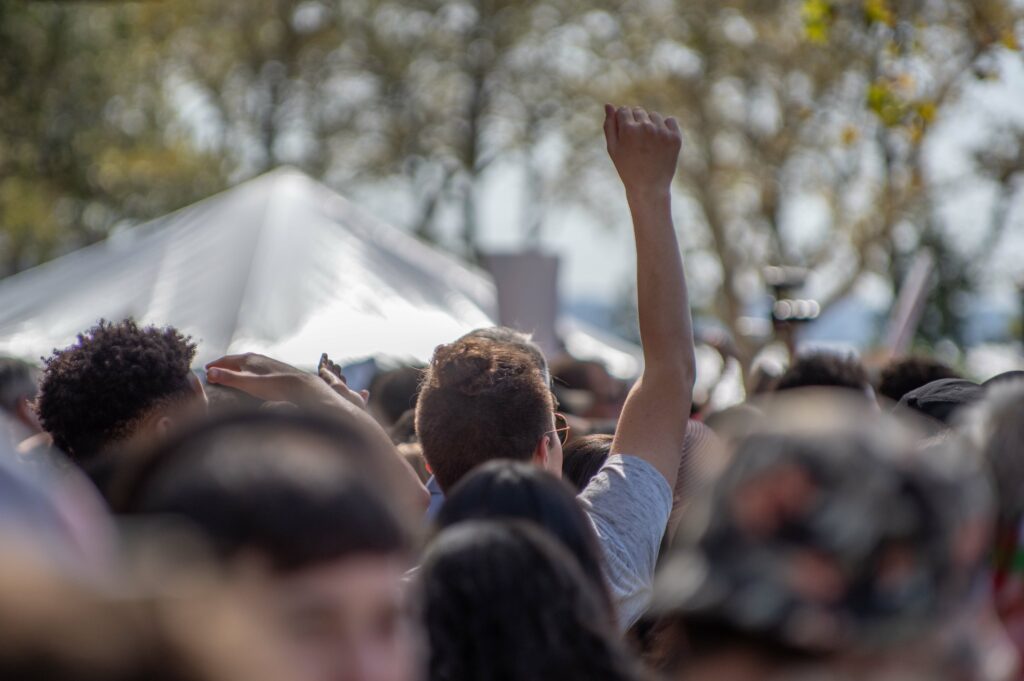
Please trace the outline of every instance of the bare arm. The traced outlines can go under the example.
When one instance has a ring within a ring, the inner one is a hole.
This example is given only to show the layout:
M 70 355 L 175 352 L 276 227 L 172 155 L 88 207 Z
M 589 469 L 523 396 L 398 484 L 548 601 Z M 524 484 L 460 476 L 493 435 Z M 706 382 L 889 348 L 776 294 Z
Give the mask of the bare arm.
M 358 424 L 380 450 L 389 454 L 387 465 L 394 466 L 403 501 L 412 509 L 424 510 L 429 503 L 430 495 L 409 463 L 399 454 L 384 430 L 365 410 L 365 395 L 350 390 L 342 380 L 325 376 L 322 365 L 319 377 L 299 370 L 287 364 L 261 355 L 247 354 L 223 357 L 207 365 L 207 382 L 235 388 L 264 400 L 292 402 L 303 407 L 331 412 L 348 421 Z
M 645 366 L 641 376 L 627 397 L 612 446 L 612 453 L 628 454 L 648 460 L 665 478 L 671 487 L 675 486 L 684 444 L 695 376 L 694 342 L 683 265 L 671 215 L 670 191 L 682 142 L 681 133 L 675 120 L 639 109 L 606 107 L 605 132 L 609 153 L 622 180 L 633 220 L 637 257 L 638 314 Z

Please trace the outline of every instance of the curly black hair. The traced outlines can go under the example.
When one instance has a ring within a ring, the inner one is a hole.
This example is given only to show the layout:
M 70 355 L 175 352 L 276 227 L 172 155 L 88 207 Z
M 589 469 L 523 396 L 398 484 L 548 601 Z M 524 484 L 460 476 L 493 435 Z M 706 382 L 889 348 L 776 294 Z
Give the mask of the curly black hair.
M 62 350 L 56 350 L 46 361 L 36 408 L 42 426 L 53 438 L 55 444 L 80 464 L 95 458 L 105 446 L 126 437 L 143 417 L 159 406 L 192 395 L 192 389 L 188 379 L 197 344 L 174 328 L 141 327 L 131 318 L 116 323 L 101 320 L 97 325 L 78 336 L 76 343 Z
M 877 393 L 897 403 L 906 394 L 931 382 L 947 378 L 962 378 L 955 370 L 939 361 L 926 357 L 917 357 L 913 356 L 894 359 L 882 371 Z

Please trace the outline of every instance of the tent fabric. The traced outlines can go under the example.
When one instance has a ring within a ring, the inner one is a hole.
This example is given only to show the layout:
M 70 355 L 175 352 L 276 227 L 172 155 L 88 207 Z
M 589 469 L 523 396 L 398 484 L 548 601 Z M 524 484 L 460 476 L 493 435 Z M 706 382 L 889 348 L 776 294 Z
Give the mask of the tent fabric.
M 75 341 L 76 334 L 102 319 L 117 320 L 130 316 L 145 324 L 173 325 L 199 342 L 198 364 L 235 352 L 262 352 L 299 366 L 312 366 L 325 350 L 342 362 L 384 356 L 404 361 L 427 362 L 435 347 L 473 329 L 493 324 L 497 316 L 495 287 L 486 275 L 361 211 L 350 202 L 295 169 L 279 169 L 169 215 L 117 233 L 105 241 L 74 252 L 0 282 L 0 353 L 35 360 Z M 566 340 L 590 349 L 606 347 L 618 370 L 630 363 L 622 348 L 608 347 L 575 325 Z

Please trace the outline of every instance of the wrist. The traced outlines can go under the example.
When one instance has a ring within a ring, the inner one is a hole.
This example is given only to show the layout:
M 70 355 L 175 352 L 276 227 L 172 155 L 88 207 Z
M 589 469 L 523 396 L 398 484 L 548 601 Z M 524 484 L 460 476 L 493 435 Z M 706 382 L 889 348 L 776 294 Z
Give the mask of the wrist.
M 625 188 L 627 199 L 631 205 L 635 203 L 644 204 L 670 203 L 671 199 L 671 190 L 669 185 L 658 185 L 644 184 L 632 185 L 626 184 Z

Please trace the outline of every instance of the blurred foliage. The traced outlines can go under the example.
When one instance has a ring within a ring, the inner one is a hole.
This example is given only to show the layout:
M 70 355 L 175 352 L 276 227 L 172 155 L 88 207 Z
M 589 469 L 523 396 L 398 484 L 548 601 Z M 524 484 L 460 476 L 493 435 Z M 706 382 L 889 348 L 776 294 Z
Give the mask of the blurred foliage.
M 173 114 L 162 100 L 159 86 L 134 69 L 136 42 L 131 11 L 95 5 L 69 6 L 14 1 L 0 3 L 0 271 L 9 273 L 36 263 L 66 249 L 100 239 L 120 220 L 153 216 L 206 194 L 220 180 L 187 137 L 173 135 Z
M 688 140 L 679 187 L 694 222 L 686 239 L 714 257 L 717 282 L 697 282 L 702 301 L 738 338 L 741 358 L 748 362 L 760 347 L 757 339 L 743 339 L 738 322 L 765 294 L 760 272 L 766 264 L 799 266 L 811 269 L 810 285 L 826 306 L 850 292 L 868 271 L 881 275 L 896 289 L 918 248 L 931 248 L 941 260 L 940 279 L 922 332 L 933 336 L 959 339 L 961 306 L 956 305 L 956 293 L 972 286 L 968 256 L 950 245 L 947 230 L 934 214 L 942 188 L 930 178 L 924 153 L 937 120 L 954 105 L 970 81 L 997 76 L 996 59 L 1017 47 L 1022 8 L 1003 0 L 898 1 L 894 0 L 806 0 L 799 2 L 689 0 L 667 1 L 639 0 L 618 4 L 616 34 L 601 47 L 610 87 L 606 96 L 622 101 L 640 101 L 678 115 Z M 1007 189 L 1024 166 L 1018 162 L 1000 179 Z M 814 217 L 793 230 L 806 210 Z M 809 238 L 808 221 L 819 226 Z M 969 170 L 984 175 L 984 164 Z
M 457 223 L 457 244 L 468 257 L 476 253 L 481 183 L 496 164 L 524 171 L 524 234 L 536 239 L 554 205 L 583 204 L 607 219 L 610 171 L 598 133 L 601 101 L 635 102 L 677 115 L 688 139 L 679 182 L 689 255 L 705 264 L 694 288 L 699 302 L 739 336 L 737 322 L 764 293 L 760 272 L 766 264 L 808 266 L 827 303 L 849 292 L 868 271 L 897 283 L 917 248 L 930 247 L 945 258 L 937 310 L 929 313 L 926 329 L 936 336 L 956 334 L 955 293 L 977 280 L 970 259 L 951 247 L 933 208 L 937 187 L 926 171 L 922 153 L 934 128 L 969 80 L 996 77 L 995 56 L 1019 49 L 1021 13 L 1012 0 L 156 0 L 143 3 L 69 3 L 5 0 L 0 9 L 0 266 L 8 273 L 102 236 L 116 224 L 156 215 L 281 164 L 294 164 L 337 188 L 380 181 L 412 198 L 412 229 L 425 239 L 439 238 L 441 224 Z M 1024 160 L 1021 156 L 978 157 L 975 172 L 1010 191 Z M 816 205 L 813 239 L 793 233 L 794 214 Z M 746 359 L 758 349 L 753 341 L 739 344 Z M 1001 229 L 999 214 L 991 218 L 993 236 Z

